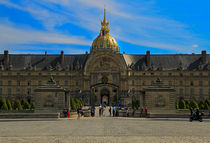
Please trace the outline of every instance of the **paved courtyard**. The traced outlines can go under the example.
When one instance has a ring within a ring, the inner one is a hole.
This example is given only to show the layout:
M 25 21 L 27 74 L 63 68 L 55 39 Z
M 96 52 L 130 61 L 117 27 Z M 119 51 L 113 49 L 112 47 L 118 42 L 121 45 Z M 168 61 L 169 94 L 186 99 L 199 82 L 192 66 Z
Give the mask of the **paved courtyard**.
M 104 117 L 100 118 L 98 117 L 96 118 L 81 118 L 80 120 L 74 119 L 61 119 L 25 120 L 0 120 L 0 143 L 7 142 L 16 143 L 78 143 L 116 143 L 114 142 L 126 143 L 130 142 L 135 143 L 166 143 L 170 142 L 173 143 L 177 142 L 182 143 L 210 143 L 210 120 L 204 120 L 204 122 L 190 122 L 186 119 L 155 119 L 133 118 L 125 118 L 121 117 L 117 118 L 108 117 Z

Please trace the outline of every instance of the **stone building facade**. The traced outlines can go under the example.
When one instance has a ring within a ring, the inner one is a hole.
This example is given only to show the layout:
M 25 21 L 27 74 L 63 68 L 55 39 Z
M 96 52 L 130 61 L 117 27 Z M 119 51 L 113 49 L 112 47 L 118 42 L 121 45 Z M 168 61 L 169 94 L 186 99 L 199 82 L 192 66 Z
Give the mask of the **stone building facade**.
M 146 54 L 133 55 L 129 54 L 121 53 L 118 45 L 116 41 L 109 33 L 108 23 L 104 12 L 104 19 L 101 23 L 101 28 L 99 36 L 94 40 L 89 53 L 73 55 L 73 54 L 66 55 L 62 50 L 61 53 L 56 55 L 51 55 L 46 52 L 42 55 L 36 54 L 11 54 L 6 50 L 0 56 L 0 96 L 2 96 L 12 100 L 25 98 L 30 102 L 34 100 L 34 90 L 41 85 L 45 84 L 52 74 L 57 84 L 68 90 L 71 96 L 81 98 L 86 105 L 95 104 L 97 105 L 104 102 L 108 104 L 128 103 L 133 99 L 138 99 L 142 94 L 142 90 L 146 89 L 155 82 L 157 78 L 161 78 L 163 84 L 173 88 L 175 91 L 176 100 L 182 98 L 188 100 L 195 100 L 210 99 L 210 55 L 203 51 L 199 54 L 170 54 L 154 55 L 147 51 Z

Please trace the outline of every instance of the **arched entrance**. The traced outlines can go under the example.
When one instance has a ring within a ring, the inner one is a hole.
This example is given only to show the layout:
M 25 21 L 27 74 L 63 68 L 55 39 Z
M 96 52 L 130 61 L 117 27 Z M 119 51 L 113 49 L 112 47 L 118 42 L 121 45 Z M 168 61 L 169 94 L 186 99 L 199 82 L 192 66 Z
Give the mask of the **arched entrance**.
M 104 104 L 109 105 L 110 98 L 109 100 L 110 96 L 110 94 L 108 89 L 104 88 L 105 89 L 102 89 L 100 93 L 101 97 L 101 104 L 103 105 Z

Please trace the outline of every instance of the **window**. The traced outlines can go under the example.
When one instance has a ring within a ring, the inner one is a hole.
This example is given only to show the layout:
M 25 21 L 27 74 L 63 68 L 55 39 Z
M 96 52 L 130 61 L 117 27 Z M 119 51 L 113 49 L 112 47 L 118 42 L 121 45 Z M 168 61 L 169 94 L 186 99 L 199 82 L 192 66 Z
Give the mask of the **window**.
M 151 73 L 152 77 L 154 74 L 155 73 Z
M 155 84 L 154 83 L 154 81 L 151 81 L 151 85 Z
M 142 73 L 142 75 L 146 75 L 146 73 Z
M 42 81 L 38 81 L 38 85 L 41 86 L 42 85 Z
M 170 86 L 172 86 L 172 81 L 169 81 L 168 84 Z
M 190 90 L 190 94 L 193 95 L 194 93 L 194 88 L 191 88 Z
M 199 89 L 199 94 L 202 95 L 203 95 L 203 89 Z
M 183 76 L 183 73 L 179 73 L 180 76 Z
M 115 75 L 113 75 L 113 83 L 117 83 L 117 76 Z
M 1 71 L 0 74 L 1 77 L 3 75 Z
M 51 76 L 51 73 L 48 73 L 48 76 Z
M 2 80 L 1 82 L 0 80 L 0 86 L 4 85 L 3 84 Z
M 183 95 L 183 88 L 180 88 L 179 93 L 181 95 Z
M 59 76 L 59 73 L 56 73 L 56 76 Z
M 31 76 L 31 73 L 29 71 L 28 76 Z
M 209 96 L 210 94 L 210 88 L 209 90 Z
M 208 73 L 208 76 L 210 76 L 210 73 Z
M 160 76 L 163 76 L 163 74 L 164 73 L 160 72 Z
M 80 85 L 79 84 L 77 80 L 76 82 L 76 86 Z
M 30 95 L 31 93 L 31 88 L 28 88 L 27 90 L 27 94 Z
M 133 87 L 135 83 L 133 79 L 132 81 L 132 85 Z
M 10 86 L 12 85 L 12 81 L 9 80 L 8 83 L 9 87 Z
M 17 81 L 17 86 L 20 86 L 20 81 Z
M 201 81 L 199 81 L 199 86 L 202 86 L 203 84 L 203 82 Z
M 68 81 L 67 80 L 64 82 L 65 86 L 69 85 L 68 84 Z
M 204 75 L 200 72 L 199 75 L 200 76 Z
M 11 95 L 11 88 L 8 88 L 8 95 Z
M 183 85 L 183 81 L 181 81 L 183 80 L 179 81 L 179 85 L 182 86 Z
M 190 76 L 194 76 L 194 74 L 192 73 L 190 73 Z
M 210 86 L 210 81 L 208 81 L 208 86 Z
M 20 95 L 20 88 L 17 88 L 16 90 L 16 94 L 19 95 Z
M 39 76 L 42 76 L 42 73 L 40 71 Z
M 8 76 L 11 76 L 13 74 L 10 72 L 8 72 Z
M 0 95 L 2 95 L 2 88 L 0 88 Z
M 20 73 L 18 71 L 17 76 L 20 76 Z
M 56 84 L 59 85 L 59 81 L 56 81 Z
M 97 84 L 98 80 L 98 79 L 97 75 L 94 75 L 93 80 L 94 80 L 94 84 Z
M 190 85 L 193 86 L 194 84 L 194 82 L 192 81 L 190 81 Z
M 28 86 L 31 86 L 31 81 L 28 81 Z
M 168 76 L 172 76 L 172 73 L 168 73 Z
M 143 80 L 142 85 L 146 85 L 146 81 L 144 81 Z
M 65 75 L 68 76 L 68 72 L 65 72 Z

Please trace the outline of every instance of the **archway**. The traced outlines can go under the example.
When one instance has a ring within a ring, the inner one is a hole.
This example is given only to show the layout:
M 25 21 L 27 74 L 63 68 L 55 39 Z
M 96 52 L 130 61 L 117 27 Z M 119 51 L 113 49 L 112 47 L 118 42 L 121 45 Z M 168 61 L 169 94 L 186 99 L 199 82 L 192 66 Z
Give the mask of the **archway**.
M 110 93 L 108 89 L 104 88 L 103 88 L 100 93 L 101 97 L 101 103 L 102 105 L 107 104 L 105 105 L 110 105 Z

